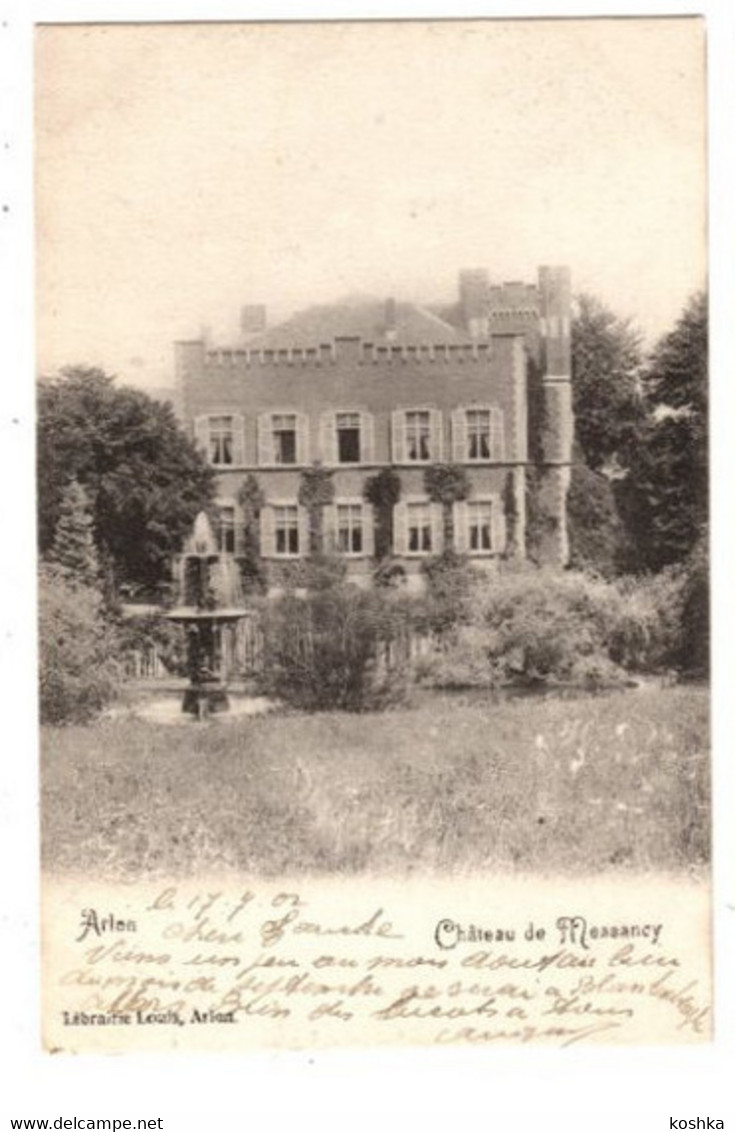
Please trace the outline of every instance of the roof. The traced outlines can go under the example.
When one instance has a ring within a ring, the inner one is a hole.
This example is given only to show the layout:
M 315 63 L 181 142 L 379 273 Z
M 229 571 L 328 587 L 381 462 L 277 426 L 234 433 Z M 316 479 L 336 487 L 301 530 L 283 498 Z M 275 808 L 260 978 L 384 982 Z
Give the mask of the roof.
M 332 342 L 338 337 L 358 337 L 369 344 L 391 342 L 402 345 L 438 345 L 444 343 L 470 341 L 465 335 L 428 309 L 413 303 L 379 299 L 365 295 L 351 295 L 331 304 L 315 305 L 297 313 L 284 322 L 248 339 L 248 347 L 255 349 L 268 348 L 308 347 Z

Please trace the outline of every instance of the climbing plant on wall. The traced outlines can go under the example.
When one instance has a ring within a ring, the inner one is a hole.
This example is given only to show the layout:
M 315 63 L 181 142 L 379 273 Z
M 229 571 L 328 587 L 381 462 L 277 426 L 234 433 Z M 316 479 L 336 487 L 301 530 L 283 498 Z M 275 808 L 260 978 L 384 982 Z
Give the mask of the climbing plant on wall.
M 399 475 L 391 468 L 385 468 L 366 480 L 363 489 L 363 497 L 374 509 L 374 519 L 375 558 L 379 561 L 386 559 L 393 553 L 393 510 L 401 496 L 401 483 Z
M 447 551 L 452 550 L 454 543 L 454 522 L 453 507 L 456 502 L 461 502 L 467 499 L 470 493 L 470 485 L 466 469 L 460 465 L 448 464 L 435 464 L 427 467 L 424 472 L 424 485 L 426 493 L 431 501 L 442 505 L 443 537 L 444 546 Z
M 248 473 L 241 486 L 237 498 L 242 512 L 243 532 L 242 554 L 240 559 L 242 580 L 246 590 L 263 591 L 266 587 L 265 566 L 261 556 L 260 533 L 260 516 L 265 503 L 265 496 L 255 475 Z
M 324 509 L 333 503 L 335 492 L 332 471 L 323 467 L 318 462 L 302 472 L 298 495 L 298 503 L 307 510 L 309 525 L 309 556 L 323 555 L 325 551 L 324 524 Z

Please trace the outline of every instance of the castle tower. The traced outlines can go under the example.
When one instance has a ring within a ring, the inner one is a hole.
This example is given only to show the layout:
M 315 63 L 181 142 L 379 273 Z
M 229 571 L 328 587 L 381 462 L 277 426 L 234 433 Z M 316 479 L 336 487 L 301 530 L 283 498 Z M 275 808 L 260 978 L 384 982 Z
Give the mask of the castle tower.
M 540 504 L 548 521 L 542 548 L 543 561 L 565 566 L 569 557 L 569 547 L 566 514 L 566 500 L 571 474 L 573 431 L 571 376 L 571 294 L 570 273 L 567 267 L 541 266 L 538 273 L 542 369 L 542 385 L 544 410 L 543 443 L 543 464 L 540 488 Z
M 459 275 L 459 293 L 461 314 L 463 325 L 472 338 L 483 338 L 487 336 L 488 328 L 489 276 L 487 271 L 483 269 L 463 269 Z
M 175 363 L 174 378 L 177 405 L 179 413 L 184 421 L 188 421 L 190 417 L 188 398 L 189 389 L 199 381 L 204 370 L 206 347 L 205 340 L 201 337 L 196 340 L 179 340 L 174 343 L 174 359 Z

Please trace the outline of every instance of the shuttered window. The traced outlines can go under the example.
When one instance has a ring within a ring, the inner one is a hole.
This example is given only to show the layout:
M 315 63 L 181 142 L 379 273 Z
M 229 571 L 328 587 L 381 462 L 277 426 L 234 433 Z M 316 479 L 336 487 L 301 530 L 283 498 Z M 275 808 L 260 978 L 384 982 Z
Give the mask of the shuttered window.
M 358 410 L 332 410 L 321 413 L 319 424 L 319 445 L 321 458 L 326 465 L 343 465 L 371 463 L 374 458 L 374 431 L 372 414 Z
M 294 412 L 261 413 L 258 417 L 258 463 L 262 466 L 285 466 L 304 465 L 309 462 L 309 439 L 308 418 L 303 414 Z
M 403 409 L 394 411 L 392 415 L 392 457 L 394 463 L 425 463 L 441 460 L 443 455 L 442 413 L 435 409 Z
M 467 553 L 473 555 L 492 555 L 500 553 L 505 549 L 505 523 L 501 499 L 497 494 L 487 497 L 458 502 L 454 506 L 454 526 L 455 548 L 459 553 Z
M 502 410 L 495 406 L 474 406 L 458 408 L 452 412 L 452 457 L 456 463 L 494 462 L 502 462 L 505 458 L 504 423 Z
M 244 439 L 243 418 L 238 414 L 217 414 L 198 417 L 195 421 L 195 435 L 197 442 L 205 452 L 210 464 L 216 467 L 231 467 L 244 465 Z

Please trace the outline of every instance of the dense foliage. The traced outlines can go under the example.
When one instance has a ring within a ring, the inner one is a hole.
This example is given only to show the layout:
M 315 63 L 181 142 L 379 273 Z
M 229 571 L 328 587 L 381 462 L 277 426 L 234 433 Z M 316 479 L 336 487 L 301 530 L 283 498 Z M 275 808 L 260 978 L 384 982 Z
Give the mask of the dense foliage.
M 599 470 L 613 463 L 626 467 L 645 413 L 639 390 L 639 375 L 642 359 L 640 337 L 628 321 L 620 319 L 594 297 L 584 294 L 578 297 L 572 325 L 572 388 L 576 438 L 587 466 L 593 470 Z
M 621 506 L 635 546 L 636 556 L 633 567 L 656 570 L 672 563 L 684 561 L 704 535 L 708 519 L 708 381 L 707 299 L 701 294 L 693 297 L 672 331 L 659 342 L 644 373 L 646 401 L 650 413 L 646 428 L 632 460 L 629 475 L 619 490 Z
M 54 724 L 88 722 L 114 697 L 120 673 L 117 660 L 118 646 L 113 628 L 104 611 L 102 595 L 97 588 L 72 580 L 67 573 L 51 565 L 43 565 L 39 577 L 39 684 L 41 721 Z
M 140 391 L 115 385 L 113 379 L 99 370 L 79 367 L 65 370 L 54 380 L 40 382 L 38 397 L 38 457 L 39 545 L 42 556 L 52 549 L 65 491 L 74 480 L 84 488 L 90 503 L 98 553 L 110 566 L 117 584 L 151 594 L 169 576 L 171 555 L 177 553 L 198 511 L 209 504 L 213 495 L 214 473 L 181 430 L 169 405 L 157 402 Z
M 417 668 L 421 680 L 435 686 L 565 685 L 599 688 L 621 684 L 632 674 L 669 672 L 679 668 L 690 643 L 683 613 L 691 587 L 689 571 L 679 570 L 644 579 L 625 578 L 615 582 L 577 572 L 521 566 L 503 569 L 491 583 L 477 578 L 464 596 L 465 619 L 440 636 L 437 648 L 423 656 Z
M 48 558 L 71 584 L 95 587 L 100 583 L 100 566 L 94 536 L 94 525 L 85 491 L 76 480 L 72 480 L 61 495 L 58 520 Z

